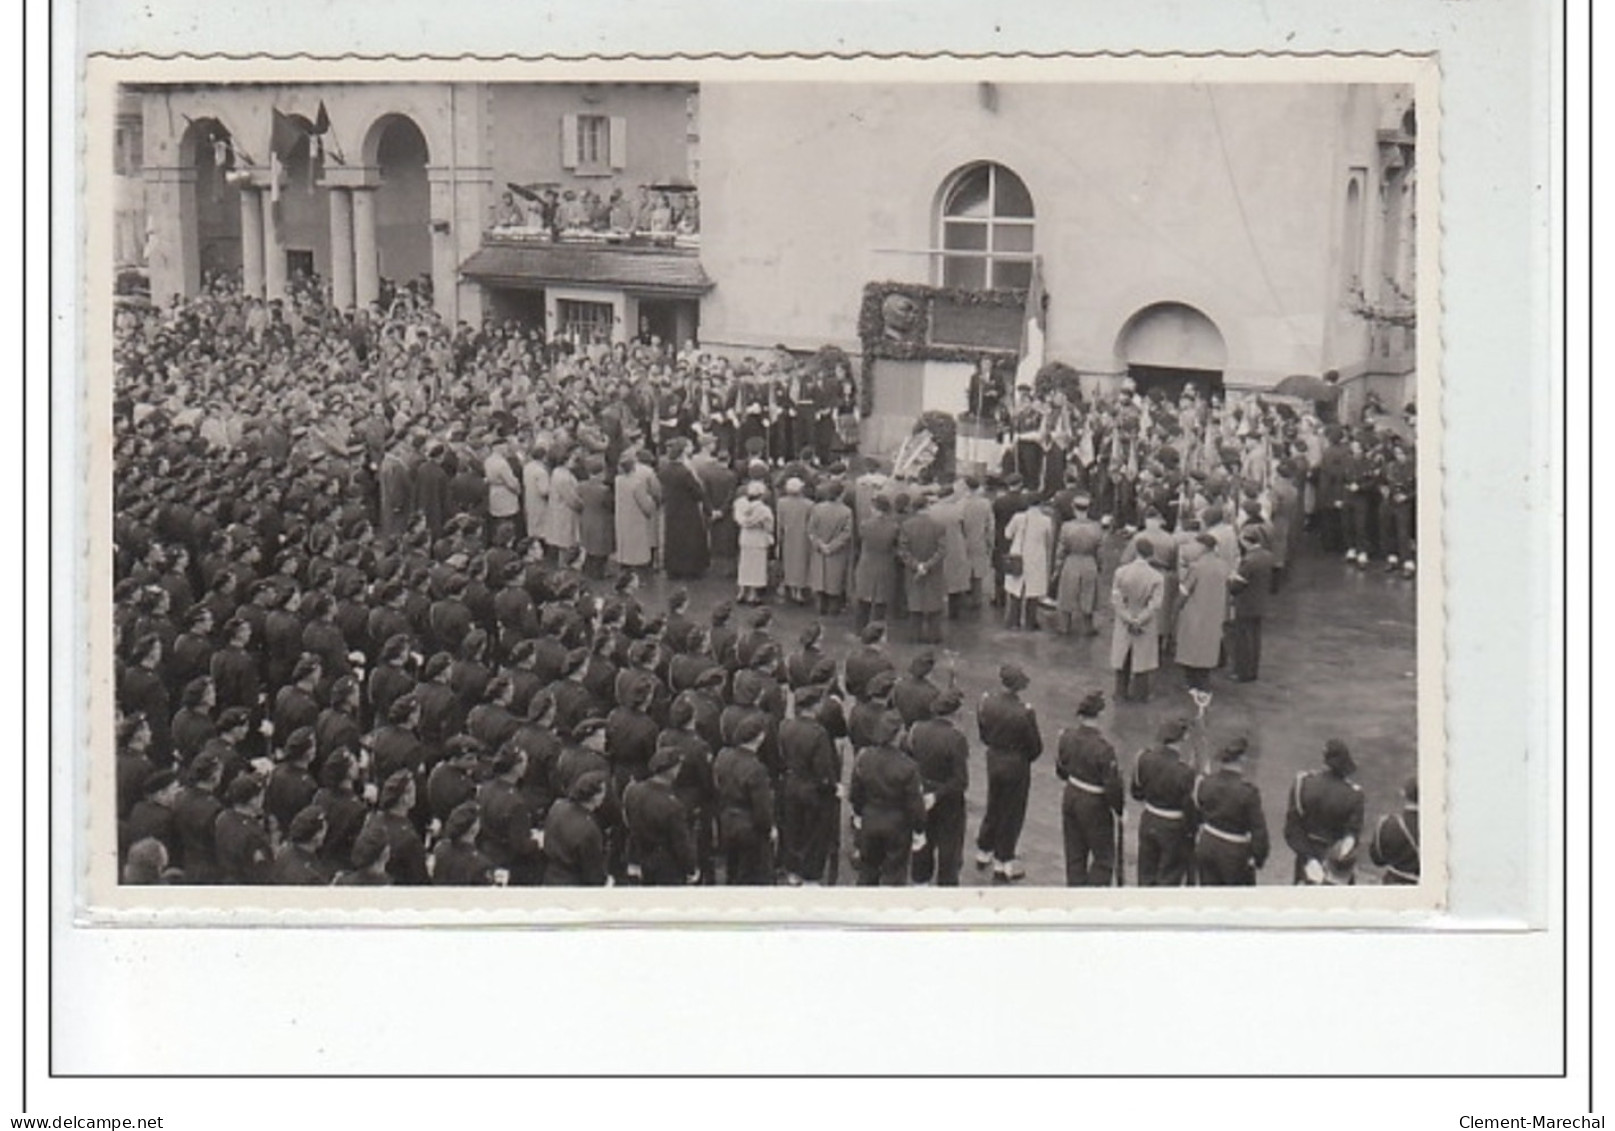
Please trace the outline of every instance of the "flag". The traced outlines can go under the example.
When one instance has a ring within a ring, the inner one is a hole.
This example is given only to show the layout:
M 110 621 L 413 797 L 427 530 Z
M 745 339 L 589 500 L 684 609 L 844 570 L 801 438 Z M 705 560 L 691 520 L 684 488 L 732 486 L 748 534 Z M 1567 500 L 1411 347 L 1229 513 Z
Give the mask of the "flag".
M 1044 292 L 1041 271 L 1041 258 L 1035 256 L 1032 261 L 1032 273 L 1026 301 L 1020 357 L 1015 378 L 1017 389 L 1022 385 L 1033 385 L 1038 371 L 1043 367 L 1045 348 L 1045 329 Z
M 273 107 L 272 116 L 271 150 L 273 155 L 284 164 L 296 148 L 306 137 L 308 131 L 289 116 Z

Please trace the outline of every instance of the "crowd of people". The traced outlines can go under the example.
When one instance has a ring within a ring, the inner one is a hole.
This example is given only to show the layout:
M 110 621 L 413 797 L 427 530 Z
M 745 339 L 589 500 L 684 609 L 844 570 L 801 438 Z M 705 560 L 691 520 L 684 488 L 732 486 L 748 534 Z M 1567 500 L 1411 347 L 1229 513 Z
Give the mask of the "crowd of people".
M 700 229 L 699 196 L 691 186 L 672 189 L 641 185 L 632 199 L 620 186 L 612 186 L 603 193 L 590 189 L 562 189 L 558 186 L 533 187 L 513 185 L 502 193 L 493 213 L 492 226 L 495 230 L 549 233 L 551 238 L 607 232 L 618 236 L 698 236 Z
M 1309 523 L 1361 568 L 1374 556 L 1412 573 L 1412 445 L 1385 428 L 1328 426 L 1285 403 L 1020 392 L 1002 468 L 904 478 L 857 451 L 857 385 L 838 351 L 736 362 L 659 342 L 582 350 L 513 325 L 449 326 L 408 294 L 375 311 L 336 312 L 309 286 L 268 304 L 216 279 L 200 296 L 161 307 L 123 306 L 116 317 L 114 540 L 119 858 L 126 883 L 519 885 L 836 883 L 845 856 L 862 884 L 958 883 L 964 860 L 970 744 L 958 689 L 934 677 L 934 649 L 900 667 L 886 648 L 888 624 L 907 621 L 922 644 L 942 643 L 948 622 L 996 605 L 1010 628 L 1093 634 L 1109 573 L 1115 699 L 1144 700 L 1165 657 L 1201 692 L 1228 652 L 1234 680 L 1258 679 L 1263 611 Z M 1055 741 L 1069 884 L 1119 884 L 1124 793 L 1140 803 L 1138 884 L 1251 884 L 1270 849 L 1261 800 L 1239 771 L 1245 746 L 1231 741 L 1200 765 L 1179 748 L 1195 721 L 1172 718 L 1126 773 L 1097 722 L 1108 703 L 1095 691 Z M 1284 832 L 1299 883 L 1348 882 L 1364 847 L 1389 883 L 1418 880 L 1417 789 L 1367 835 L 1350 752 L 1336 739 L 1289 793 Z M 988 776 L 974 863 L 996 883 L 1016 881 L 1031 769 L 1045 742 L 1017 665 L 974 708 Z M 685 585 L 733 570 L 735 598 L 698 612 Z M 818 618 L 796 640 L 778 637 L 771 601 L 813 606 Z M 846 656 L 830 648 L 825 622 L 847 617 L 859 642 Z M 674 586 L 651 608 L 640 587 L 657 570 Z

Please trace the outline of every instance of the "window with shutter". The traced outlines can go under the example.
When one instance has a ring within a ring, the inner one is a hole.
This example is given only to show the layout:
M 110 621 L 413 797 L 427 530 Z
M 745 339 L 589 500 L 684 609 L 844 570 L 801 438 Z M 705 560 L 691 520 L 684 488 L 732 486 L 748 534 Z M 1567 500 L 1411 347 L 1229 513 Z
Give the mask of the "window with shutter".
M 612 126 L 617 120 L 604 115 L 587 114 L 575 116 L 574 172 L 580 175 L 604 175 L 609 173 L 613 165 L 614 145 Z

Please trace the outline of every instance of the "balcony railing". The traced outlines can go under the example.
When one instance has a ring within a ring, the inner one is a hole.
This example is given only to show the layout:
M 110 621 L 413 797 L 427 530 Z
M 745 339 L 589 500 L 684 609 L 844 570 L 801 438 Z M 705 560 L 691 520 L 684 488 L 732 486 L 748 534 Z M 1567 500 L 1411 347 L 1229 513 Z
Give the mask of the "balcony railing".
M 700 233 L 658 232 L 586 229 L 578 228 L 554 231 L 537 225 L 501 225 L 484 229 L 483 244 L 530 245 L 559 245 L 583 247 L 597 247 L 641 251 L 697 251 L 701 245 Z

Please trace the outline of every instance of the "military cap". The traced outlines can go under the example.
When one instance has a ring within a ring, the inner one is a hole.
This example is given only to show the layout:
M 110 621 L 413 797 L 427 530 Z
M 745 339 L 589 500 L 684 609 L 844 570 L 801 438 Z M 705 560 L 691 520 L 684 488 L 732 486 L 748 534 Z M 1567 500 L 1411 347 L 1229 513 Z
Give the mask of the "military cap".
M 1076 713 L 1081 717 L 1095 717 L 1103 711 L 1106 705 L 1106 699 L 1102 691 L 1093 690 L 1086 693 L 1077 706 Z
M 325 812 L 319 807 L 311 804 L 298 811 L 291 821 L 287 831 L 287 838 L 294 843 L 305 843 L 327 827 L 327 818 Z
M 485 745 L 478 739 L 472 736 L 461 734 L 450 738 L 444 745 L 445 756 L 451 760 L 459 762 L 474 761 L 482 756 L 486 751 Z
M 1326 765 L 1340 773 L 1347 774 L 1355 772 L 1357 767 L 1346 743 L 1338 738 L 1331 738 L 1325 743 L 1324 758 Z
M 750 706 L 757 704 L 766 686 L 764 678 L 750 669 L 741 669 L 735 673 L 731 690 L 731 701 L 737 705 Z
M 591 770 L 583 773 L 575 780 L 567 792 L 568 798 L 575 802 L 583 802 L 604 792 L 608 781 L 608 775 L 602 770 Z
M 411 642 L 410 637 L 404 633 L 396 633 L 386 640 L 382 650 L 381 659 L 385 662 L 391 662 L 403 659 L 409 654 Z
M 836 661 L 828 656 L 815 661 L 809 675 L 809 682 L 813 684 L 832 684 L 837 678 L 837 668 Z
M 255 772 L 250 771 L 237 775 L 227 788 L 225 797 L 226 803 L 232 806 L 244 804 L 263 793 L 265 785 L 264 779 Z
M 1187 722 L 1181 718 L 1172 718 L 1162 722 L 1157 729 L 1157 741 L 1164 743 L 1172 743 L 1182 740 L 1188 732 Z
M 443 834 L 446 839 L 454 840 L 464 835 L 480 818 L 480 805 L 474 800 L 467 800 L 457 805 L 450 813 L 444 823 Z
M 315 737 L 313 729 L 307 726 L 303 726 L 292 731 L 286 740 L 285 748 L 288 755 L 297 756 L 311 752 L 315 746 Z
M 912 676 L 922 678 L 934 670 L 936 663 L 936 656 L 934 652 L 928 649 L 920 652 L 914 656 L 909 665 L 909 671 Z
M 493 757 L 491 769 L 495 775 L 505 774 L 516 767 L 523 755 L 523 751 L 512 743 L 506 742 Z
M 869 679 L 865 686 L 864 699 L 869 700 L 879 700 L 890 696 L 896 682 L 896 676 L 889 669 L 877 673 Z
M 827 693 L 827 689 L 821 685 L 807 685 L 794 693 L 794 705 L 797 713 L 804 713 L 818 706 Z
M 877 620 L 869 622 L 860 633 L 860 641 L 865 644 L 874 644 L 882 640 L 886 634 L 887 627 L 884 621 Z
M 193 757 L 186 769 L 187 780 L 191 783 L 199 783 L 221 768 L 221 761 L 217 755 L 211 751 L 204 749 Z
M 394 724 L 402 724 L 408 720 L 412 711 L 418 706 L 418 702 L 412 694 L 406 694 L 400 696 L 392 702 L 387 711 L 388 722 Z
M 742 716 L 735 725 L 732 734 L 732 740 L 735 745 L 744 745 L 753 741 L 762 736 L 767 731 L 767 717 L 761 712 L 751 712 Z
M 1028 687 L 1030 683 L 1029 678 L 1023 668 L 1013 663 L 1006 663 L 1001 666 L 999 672 L 1000 683 L 1006 688 L 1012 691 L 1019 691 Z
M 391 807 L 399 802 L 413 782 L 413 774 L 408 768 L 395 770 L 382 784 L 379 793 L 379 804 L 383 809 Z
M 957 689 L 949 688 L 942 691 L 931 699 L 929 706 L 930 713 L 933 717 L 942 718 L 949 717 L 961 708 L 963 701 L 963 697 Z
M 335 788 L 347 780 L 355 764 L 355 758 L 346 750 L 338 749 L 327 756 L 320 770 L 320 784 L 327 788 Z
M 1238 736 L 1225 743 L 1219 751 L 1217 757 L 1219 762 L 1228 763 L 1236 761 L 1244 757 L 1249 748 L 1249 740 L 1243 736 Z

